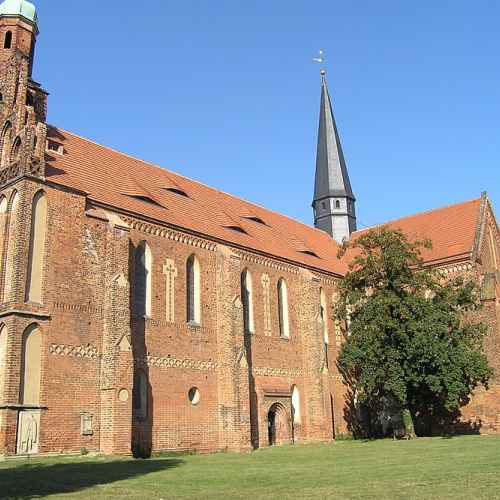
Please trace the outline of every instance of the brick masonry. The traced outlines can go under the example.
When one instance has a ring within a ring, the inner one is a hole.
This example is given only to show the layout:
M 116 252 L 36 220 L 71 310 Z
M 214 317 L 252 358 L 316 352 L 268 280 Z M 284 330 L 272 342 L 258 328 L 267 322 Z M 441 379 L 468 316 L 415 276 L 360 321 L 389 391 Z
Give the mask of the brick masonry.
M 7 30 L 15 30 L 12 50 L 0 52 L 2 148 L 13 147 L 16 136 L 22 139 L 22 153 L 0 166 L 0 193 L 9 203 L 2 220 L 0 275 L 0 321 L 7 335 L 2 390 L 0 394 L 0 454 L 17 454 L 19 412 L 33 409 L 40 412 L 39 445 L 40 453 L 88 450 L 109 453 L 130 453 L 132 449 L 156 450 L 244 451 L 269 444 L 269 413 L 276 410 L 276 443 L 327 441 L 346 431 L 345 387 L 334 363 L 342 341 L 331 315 L 338 276 L 313 271 L 298 265 L 161 225 L 155 225 L 136 215 L 96 205 L 84 194 L 45 181 L 46 93 L 30 79 L 35 28 L 23 20 L 0 18 L 0 40 Z M 480 391 L 463 411 L 463 419 L 480 423 L 484 432 L 500 431 L 499 285 L 494 296 L 485 302 L 484 317 L 491 327 L 486 347 L 497 375 L 489 391 Z M 40 189 L 44 191 L 48 206 L 42 277 L 42 304 L 25 301 L 33 198 Z M 466 261 L 440 264 L 443 274 L 466 271 L 481 280 L 485 274 L 497 271 L 500 239 L 492 210 L 485 200 L 478 253 Z M 37 323 L 42 334 L 40 399 L 35 409 L 20 403 L 22 337 L 27 327 Z M 151 252 L 151 312 L 146 316 L 135 313 L 133 304 L 137 291 L 135 251 L 145 241 Z M 201 322 L 198 326 L 187 322 L 186 264 L 191 254 L 197 257 L 200 267 Z M 241 273 L 248 270 L 253 282 L 254 333 L 244 331 Z M 284 278 L 288 289 L 290 338 L 280 337 L 277 285 Z M 143 372 L 146 382 L 146 407 L 143 414 L 134 408 L 134 373 Z M 326 296 L 329 345 L 325 351 L 320 313 L 320 288 Z M 291 397 L 294 386 L 299 392 L 300 419 L 293 419 Z M 197 388 L 200 401 L 190 402 L 190 389 Z M 495 250 L 487 241 L 491 229 Z

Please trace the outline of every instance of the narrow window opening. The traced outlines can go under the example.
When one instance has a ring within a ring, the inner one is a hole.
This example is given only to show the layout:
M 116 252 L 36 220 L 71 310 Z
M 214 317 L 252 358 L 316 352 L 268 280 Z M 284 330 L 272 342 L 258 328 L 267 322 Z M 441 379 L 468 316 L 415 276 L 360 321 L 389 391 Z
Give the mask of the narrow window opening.
M 320 258 L 316 253 L 311 250 L 300 250 L 299 252 L 303 254 L 305 254 L 319 259 Z
M 340 209 L 341 208 L 340 203 L 340 201 L 338 200 L 336 200 L 336 209 Z
M 244 329 L 245 333 L 254 333 L 254 326 L 253 303 L 253 286 L 251 276 L 248 270 L 245 270 L 241 275 L 241 294 L 243 307 L 244 323 Z
M 242 227 L 234 225 L 235 226 L 231 225 L 232 226 L 223 226 L 227 229 L 244 234 L 248 235 L 248 234 Z
M 292 411 L 293 423 L 296 424 L 300 424 L 301 422 L 300 399 L 300 394 L 298 388 L 294 385 L 292 388 Z
M 47 144 L 47 151 L 61 155 L 65 154 L 64 153 L 64 149 L 63 145 L 54 141 L 48 139 Z
M 186 266 L 186 281 L 187 303 L 187 322 L 192 324 L 199 325 L 201 321 L 200 292 L 200 268 L 198 260 L 193 254 L 188 260 Z
M 164 188 L 164 190 L 184 197 L 189 198 L 188 194 L 184 191 L 180 189 L 176 188 Z
M 8 31 L 5 36 L 4 45 L 4 49 L 10 49 L 12 45 L 12 32 L 10 31 Z
M 135 280 L 135 297 L 136 313 L 141 316 L 151 316 L 151 287 L 152 255 L 149 247 L 146 242 L 141 242 L 136 251 L 135 268 L 136 273 Z
M 267 225 L 265 221 L 259 217 L 255 216 L 244 216 L 243 218 L 257 223 L 263 225 Z
M 289 330 L 289 318 L 288 303 L 287 288 L 286 283 L 283 278 L 278 281 L 278 296 L 279 318 L 280 333 L 281 337 L 285 338 L 289 338 L 290 335 Z
M 21 144 L 22 146 L 21 139 L 17 138 L 14 144 L 11 155 L 11 162 L 17 162 L 20 160 L 21 152 Z
M 127 196 L 134 199 L 153 205 L 163 208 L 165 208 L 160 203 L 146 195 L 136 195 L 124 194 Z

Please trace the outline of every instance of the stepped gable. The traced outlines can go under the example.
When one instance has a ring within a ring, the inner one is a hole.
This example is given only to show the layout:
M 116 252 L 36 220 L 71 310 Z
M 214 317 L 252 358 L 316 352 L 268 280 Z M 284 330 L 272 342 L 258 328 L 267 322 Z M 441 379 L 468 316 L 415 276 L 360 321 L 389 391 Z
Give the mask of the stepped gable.
M 343 274 L 347 271 L 346 263 L 337 259 L 338 246 L 327 233 L 177 174 L 165 169 L 118 152 L 59 128 L 49 127 L 48 140 L 61 145 L 60 154 L 48 150 L 46 177 L 47 181 L 85 192 L 90 200 L 156 221 L 167 224 L 244 248 L 330 273 Z

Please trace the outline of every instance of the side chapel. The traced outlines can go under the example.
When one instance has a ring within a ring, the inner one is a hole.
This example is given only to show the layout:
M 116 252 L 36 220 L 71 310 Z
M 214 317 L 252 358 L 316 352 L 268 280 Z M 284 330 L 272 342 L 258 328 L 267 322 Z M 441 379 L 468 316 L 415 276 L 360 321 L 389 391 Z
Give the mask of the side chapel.
M 32 77 L 38 22 L 35 6 L 26 0 L 6 0 L 0 4 L 0 455 L 21 455 L 54 452 L 94 451 L 125 454 L 135 450 L 245 450 L 282 443 L 328 441 L 347 431 L 346 387 L 334 363 L 343 339 L 331 316 L 337 284 L 347 272 L 348 260 L 336 258 L 340 241 L 357 235 L 355 202 L 324 73 L 321 77 L 321 107 L 313 206 L 315 228 L 116 151 L 46 123 L 48 93 Z M 485 347 L 498 374 L 489 391 L 479 391 L 463 412 L 463 420 L 478 423 L 483 432 L 500 432 L 500 381 L 499 280 L 500 234 L 489 198 L 484 193 L 479 198 L 390 222 L 410 234 L 432 239 L 434 246 L 423 257 L 446 277 L 460 272 L 474 275 L 482 284 L 486 318 L 491 328 Z

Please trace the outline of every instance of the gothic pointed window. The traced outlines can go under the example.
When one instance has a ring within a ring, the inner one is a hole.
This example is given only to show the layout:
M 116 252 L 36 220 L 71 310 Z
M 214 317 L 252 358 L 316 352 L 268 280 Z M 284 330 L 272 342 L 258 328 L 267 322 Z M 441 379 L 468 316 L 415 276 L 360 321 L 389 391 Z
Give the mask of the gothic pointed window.
M 4 43 L 4 49 L 10 49 L 12 46 L 12 32 L 10 31 L 8 31 L 5 36 Z
M 325 344 L 329 343 L 328 325 L 327 304 L 326 296 L 323 289 L 321 287 L 320 292 L 320 315 L 323 327 L 323 339 Z
M 5 168 L 8 164 L 10 156 L 10 152 L 12 137 L 12 125 L 8 122 L 7 122 L 2 132 L 1 141 L 0 148 L 1 146 L 1 168 Z
M 151 288 L 152 266 L 152 255 L 149 245 L 144 241 L 138 245 L 135 256 L 135 309 L 137 314 L 141 316 L 151 316 Z
M 289 329 L 289 320 L 288 301 L 288 297 L 287 286 L 285 281 L 282 277 L 278 282 L 278 297 L 279 319 L 280 335 L 284 338 L 289 338 L 290 334 Z
M 244 325 L 244 329 L 245 333 L 254 333 L 254 323 L 253 300 L 253 286 L 251 274 L 247 269 L 241 275 L 241 294 L 243 307 Z
M 42 337 L 38 325 L 34 324 L 27 328 L 24 333 L 22 340 L 21 363 L 21 375 L 20 398 L 20 404 L 39 406 L 40 396 L 41 366 L 41 347 Z
M 200 267 L 199 262 L 195 255 L 191 255 L 187 261 L 186 266 L 186 283 L 187 305 L 187 322 L 198 325 L 201 323 L 200 285 Z
M 14 163 L 19 161 L 20 160 L 22 143 L 20 137 L 16 138 L 16 139 L 12 148 L 11 157 L 11 163 Z
M 27 282 L 26 299 L 30 302 L 42 304 L 43 279 L 45 256 L 46 224 L 47 226 L 47 202 L 45 193 L 39 190 L 34 197 L 32 205 L 31 223 L 30 244 L 28 258 L 28 277 Z

